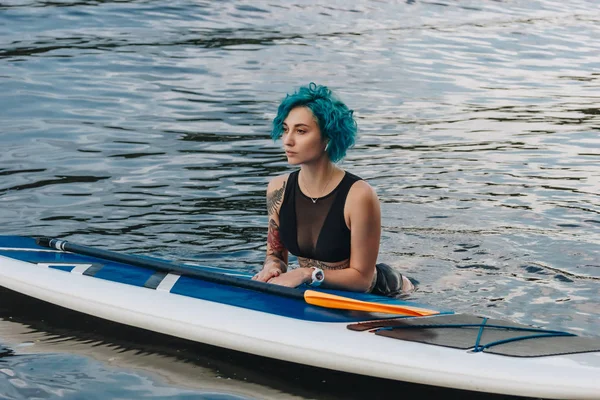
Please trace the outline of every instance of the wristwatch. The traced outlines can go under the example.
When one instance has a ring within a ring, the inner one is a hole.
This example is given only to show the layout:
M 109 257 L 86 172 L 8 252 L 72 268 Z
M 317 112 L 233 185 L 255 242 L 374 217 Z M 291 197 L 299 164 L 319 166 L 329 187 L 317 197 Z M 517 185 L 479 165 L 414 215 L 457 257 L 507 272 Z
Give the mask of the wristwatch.
M 324 273 L 322 269 L 316 267 L 312 267 L 313 270 L 312 275 L 312 279 L 310 283 L 309 284 L 310 286 L 317 287 L 321 285 L 321 284 L 324 280 Z

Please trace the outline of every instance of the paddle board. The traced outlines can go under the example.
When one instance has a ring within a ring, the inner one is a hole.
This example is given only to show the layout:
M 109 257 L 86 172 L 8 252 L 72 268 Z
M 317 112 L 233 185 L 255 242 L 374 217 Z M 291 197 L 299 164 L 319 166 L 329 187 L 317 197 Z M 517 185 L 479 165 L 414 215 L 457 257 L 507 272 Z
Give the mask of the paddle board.
M 144 267 L 144 257 L 135 265 L 39 246 L 32 237 L 0 236 L 0 286 L 57 305 L 112 321 L 215 346 L 305 365 L 400 381 L 482 392 L 553 399 L 599 399 L 600 390 L 600 341 L 560 332 L 533 329 L 505 321 L 493 321 L 474 316 L 462 315 L 424 305 L 367 294 L 333 291 L 326 292 L 368 302 L 425 308 L 435 311 L 436 315 L 424 317 L 410 317 L 379 313 L 324 308 L 295 299 Z M 178 268 L 210 272 L 248 280 L 250 275 L 235 270 L 187 265 Z

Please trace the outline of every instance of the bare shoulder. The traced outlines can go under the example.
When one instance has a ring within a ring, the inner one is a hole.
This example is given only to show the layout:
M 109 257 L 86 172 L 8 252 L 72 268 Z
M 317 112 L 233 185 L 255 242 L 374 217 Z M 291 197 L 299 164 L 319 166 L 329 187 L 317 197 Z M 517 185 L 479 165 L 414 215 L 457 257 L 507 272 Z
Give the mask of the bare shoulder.
M 282 175 L 276 176 L 270 179 L 269 184 L 268 182 L 267 194 L 271 193 L 272 192 L 285 188 L 289 175 L 290 174 L 284 174 Z
M 350 229 L 352 221 L 379 220 L 381 215 L 380 202 L 375 190 L 365 181 L 361 180 L 354 183 L 350 189 L 346 201 L 344 212 L 347 224 Z
M 374 188 L 367 182 L 363 180 L 359 180 L 352 185 L 349 192 L 348 191 L 347 203 L 357 206 L 364 206 L 370 204 L 379 204 L 379 200 L 376 192 Z
M 269 216 L 278 215 L 282 204 L 285 193 L 285 189 L 287 182 L 289 174 L 273 177 L 269 182 L 267 190 L 267 208 Z

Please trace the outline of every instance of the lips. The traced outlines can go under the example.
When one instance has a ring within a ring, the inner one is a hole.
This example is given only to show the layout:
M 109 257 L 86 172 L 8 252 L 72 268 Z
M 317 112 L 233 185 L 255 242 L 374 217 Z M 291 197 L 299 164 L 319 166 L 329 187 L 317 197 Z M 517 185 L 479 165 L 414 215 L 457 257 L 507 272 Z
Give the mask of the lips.
M 288 157 L 296 155 L 296 153 L 295 152 L 287 151 L 285 153 Z

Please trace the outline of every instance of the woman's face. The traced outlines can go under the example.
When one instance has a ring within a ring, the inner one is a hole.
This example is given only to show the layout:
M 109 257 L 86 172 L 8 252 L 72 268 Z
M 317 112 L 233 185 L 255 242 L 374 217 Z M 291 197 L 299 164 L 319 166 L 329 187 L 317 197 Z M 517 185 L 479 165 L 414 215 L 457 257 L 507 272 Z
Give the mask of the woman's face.
M 310 109 L 302 106 L 291 110 L 283 123 L 283 129 L 282 140 L 284 149 L 289 163 L 293 165 L 309 162 L 317 159 L 326 154 L 324 151 L 326 144 L 322 138 L 320 129 L 315 117 Z

